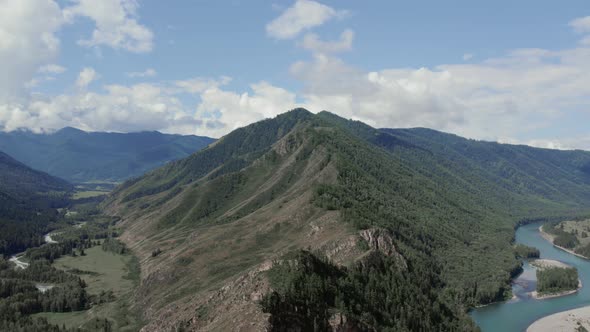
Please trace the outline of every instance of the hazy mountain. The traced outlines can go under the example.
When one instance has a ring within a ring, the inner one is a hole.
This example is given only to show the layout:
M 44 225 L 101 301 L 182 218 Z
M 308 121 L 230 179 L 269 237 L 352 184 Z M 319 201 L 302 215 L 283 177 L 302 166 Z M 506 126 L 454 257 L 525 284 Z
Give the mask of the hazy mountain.
M 205 149 L 119 186 L 104 205 L 106 212 L 123 217 L 124 239 L 134 250 L 142 263 L 142 282 L 135 300 L 141 304 L 150 330 L 166 330 L 175 328 L 224 330 L 241 328 L 283 330 L 288 327 L 375 330 L 475 330 L 465 311 L 470 306 L 495 301 L 508 295 L 510 277 L 521 268 L 511 246 L 514 226 L 525 219 L 590 213 L 590 153 L 579 151 L 558 151 L 469 140 L 427 129 L 375 129 L 360 122 L 346 120 L 325 111 L 317 115 L 298 109 L 236 130 Z
M 169 161 L 185 157 L 201 149 L 215 140 L 207 137 L 172 135 L 164 134 L 157 132 L 117 133 L 86 132 L 73 128 L 64 128 L 54 133 L 48 134 L 37 134 L 26 131 L 0 132 L 0 149 L 26 164 L 32 167 L 73 182 L 97 181 L 121 181 L 134 176 L 138 176 Z

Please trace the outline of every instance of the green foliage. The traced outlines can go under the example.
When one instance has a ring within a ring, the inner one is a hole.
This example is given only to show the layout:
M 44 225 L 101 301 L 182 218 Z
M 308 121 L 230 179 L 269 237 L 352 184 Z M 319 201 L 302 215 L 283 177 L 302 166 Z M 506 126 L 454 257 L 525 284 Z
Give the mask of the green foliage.
M 578 273 L 576 268 L 569 268 L 549 267 L 551 268 L 537 269 L 536 273 L 537 277 L 537 291 L 541 294 L 548 294 L 578 289 Z
M 67 196 L 73 187 L 63 180 L 55 178 L 47 174 L 31 169 L 23 164 L 0 152 L 0 255 L 6 255 L 18 252 L 32 246 L 37 246 L 43 242 L 42 234 L 49 231 L 54 222 L 61 217 L 55 208 L 64 206 L 68 203 Z
M 514 251 L 517 258 L 527 259 L 534 258 L 538 258 L 540 257 L 540 253 L 538 249 L 533 247 L 527 246 L 522 244 L 518 244 L 514 247 Z
M 587 244 L 579 247 L 575 249 L 575 251 L 576 253 L 581 255 L 585 257 L 590 257 L 590 243 Z
M 322 331 L 330 329 L 330 319 L 336 314 L 345 315 L 348 329 L 361 330 L 398 331 L 475 330 L 475 326 L 464 316 L 456 313 L 443 302 L 435 290 L 440 282 L 432 271 L 406 270 L 397 266 L 394 260 L 377 253 L 372 254 L 367 260 L 348 269 L 339 268 L 325 259 L 305 251 L 300 251 L 292 258 L 276 264 L 268 273 L 274 291 L 265 296 L 261 303 L 264 311 L 272 314 L 270 321 L 273 331 L 281 331 L 291 328 L 295 328 L 306 331 Z
M 123 255 L 128 253 L 128 249 L 124 243 L 116 239 L 112 238 L 108 238 L 103 241 L 101 246 L 103 250 L 107 252 L 111 252 L 115 254 Z
M 557 224 L 550 223 L 543 225 L 543 230 L 551 234 L 555 235 L 553 242 L 555 245 L 569 249 L 575 248 L 579 243 L 578 239 L 574 234 L 564 231 L 562 227 L 557 227 Z
M 264 120 L 243 128 L 237 129 L 224 137 L 211 146 L 184 159 L 174 162 L 147 174 L 140 179 L 135 179 L 124 184 L 116 192 L 125 191 L 124 201 L 130 201 L 142 197 L 159 193 L 174 188 L 175 186 L 193 182 L 214 171 L 213 177 L 221 176 L 233 170 L 237 170 L 238 166 L 245 167 L 251 164 L 253 160 L 268 152 L 273 143 L 289 133 L 292 129 L 303 121 L 311 119 L 314 115 L 304 110 L 298 109 L 287 114 L 278 116 L 274 119 Z
M 45 261 L 33 261 L 27 269 L 15 270 L 0 258 L 0 328 L 10 326 L 16 331 L 20 330 L 29 331 L 68 331 L 52 325 L 43 320 L 31 320 L 27 315 L 40 312 L 64 312 L 82 310 L 89 308 L 90 301 L 85 289 L 86 285 L 84 281 L 78 277 L 54 268 Z M 35 286 L 36 283 L 55 284 L 53 288 L 43 293 L 39 292 Z

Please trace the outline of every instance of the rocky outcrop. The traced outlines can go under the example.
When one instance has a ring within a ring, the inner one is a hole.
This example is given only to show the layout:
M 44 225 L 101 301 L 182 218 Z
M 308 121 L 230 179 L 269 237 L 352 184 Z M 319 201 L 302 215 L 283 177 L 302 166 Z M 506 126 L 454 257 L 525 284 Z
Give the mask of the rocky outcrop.
M 348 320 L 347 316 L 341 313 L 335 313 L 330 317 L 329 321 L 330 327 L 332 332 L 355 332 L 360 330 L 359 328 Z
M 403 256 L 398 252 L 397 252 L 392 235 L 387 231 L 383 229 L 377 228 L 371 228 L 373 229 L 362 230 L 359 234 L 362 239 L 366 242 L 370 250 L 379 252 L 387 256 L 394 257 L 399 263 L 402 268 L 407 268 L 407 263 Z

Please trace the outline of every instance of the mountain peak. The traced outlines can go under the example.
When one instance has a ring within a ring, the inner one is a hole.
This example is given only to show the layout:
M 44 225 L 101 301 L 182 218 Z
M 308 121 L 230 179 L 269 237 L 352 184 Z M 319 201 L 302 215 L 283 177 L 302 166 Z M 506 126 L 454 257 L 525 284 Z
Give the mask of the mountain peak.
M 67 126 L 55 132 L 56 135 L 65 135 L 82 134 L 86 134 L 87 132 L 80 129 L 68 126 Z

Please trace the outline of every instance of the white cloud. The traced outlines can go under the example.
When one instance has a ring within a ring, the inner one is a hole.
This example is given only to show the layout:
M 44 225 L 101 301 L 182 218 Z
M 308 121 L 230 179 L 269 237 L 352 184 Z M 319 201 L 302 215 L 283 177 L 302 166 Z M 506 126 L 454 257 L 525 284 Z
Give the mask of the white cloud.
M 306 49 L 310 50 L 315 53 L 322 53 L 326 54 L 331 53 L 336 53 L 351 50 L 354 37 L 354 32 L 350 29 L 345 29 L 341 34 L 339 40 L 335 41 L 322 41 L 317 34 L 311 33 L 306 34 L 301 43 L 301 46 Z
M 16 1 L 0 0 L 0 63 L 2 63 L 2 75 L 0 75 L 0 100 L 14 99 L 23 93 L 23 88 L 33 78 L 39 67 L 53 60 L 58 54 L 60 41 L 55 34 L 63 24 L 63 16 L 59 7 L 54 1 L 46 0 L 22 0 Z
M 29 81 L 30 82 L 25 83 L 25 87 L 29 89 L 36 87 L 43 83 L 56 80 L 55 79 L 55 77 L 46 75 L 48 76 L 43 76 L 35 77 Z
M 185 92 L 193 94 L 198 94 L 203 92 L 206 90 L 214 87 L 215 88 L 225 85 L 231 82 L 232 78 L 225 76 L 215 79 L 203 78 L 201 77 L 184 80 L 179 80 L 174 82 L 175 86 L 180 89 L 179 91 Z
M 272 117 L 293 108 L 297 105 L 296 100 L 296 95 L 282 88 L 274 86 L 266 82 L 260 82 L 251 85 L 252 94 L 246 93 L 239 93 L 222 90 L 216 87 L 205 90 L 201 95 L 201 102 L 197 108 L 198 111 L 197 116 L 205 120 L 207 125 L 207 123 L 212 125 L 206 131 L 216 136 L 220 136 L 227 133 L 232 130 L 266 118 Z M 218 116 L 210 116 L 215 113 Z
M 364 121 L 376 127 L 410 127 L 421 126 L 453 132 L 468 137 L 493 140 L 505 137 L 531 137 L 541 130 L 555 125 L 560 117 L 573 114 L 579 118 L 590 117 L 590 48 L 581 47 L 557 51 L 530 49 L 516 50 L 503 57 L 470 64 L 456 64 L 442 65 L 432 68 L 396 68 L 367 72 L 355 68 L 336 58 L 318 54 L 312 62 L 296 62 L 291 69 L 292 74 L 304 84 L 304 90 L 300 96 L 311 109 L 333 111 L 343 116 Z M 590 149 L 590 143 L 585 148 Z
M 300 45 L 313 51 L 313 60 L 294 63 L 289 71 L 304 87 L 299 91 L 293 92 L 264 81 L 249 85 L 248 91 L 233 91 L 228 88 L 231 77 L 199 77 L 153 84 L 107 85 L 100 93 L 84 89 L 99 76 L 92 68 L 85 68 L 80 74 L 77 89 L 70 93 L 52 97 L 35 95 L 27 99 L 0 103 L 0 128 L 7 130 L 26 128 L 40 131 L 72 126 L 88 130 L 130 131 L 151 130 L 218 137 L 236 128 L 299 106 L 315 111 L 328 110 L 349 118 L 361 120 L 376 127 L 407 127 L 422 126 L 452 132 L 473 138 L 523 143 L 546 147 L 590 149 L 590 137 L 573 131 L 570 137 L 546 137 L 560 119 L 590 119 L 590 48 L 581 42 L 570 48 L 561 50 L 531 49 L 517 49 L 497 58 L 481 60 L 470 58 L 470 63 L 445 64 L 428 68 L 382 68 L 369 71 L 349 65 L 332 54 L 350 49 L 354 38 L 351 29 L 335 41 L 325 41 L 313 34 L 305 35 Z M 29 26 L 21 23 L 35 21 L 37 7 L 28 7 L 16 20 L 2 12 L 5 8 L 0 5 L 0 36 L 22 36 L 27 43 L 0 37 L 0 58 L 11 65 L 22 66 L 18 75 L 11 74 L 12 67 L 7 66 L 8 74 L 18 77 L 21 86 L 31 81 L 41 66 L 53 63 L 58 47 L 57 39 L 40 37 L 43 31 L 54 31 L 46 36 L 54 36 L 61 24 L 59 6 L 54 14 L 56 21 L 41 28 Z M 269 25 L 275 38 L 291 38 L 338 15 L 334 9 L 311 1 L 299 1 Z M 315 20 L 297 23 L 298 12 L 310 2 L 328 14 L 313 16 Z M 580 40 L 590 39 L 583 20 L 573 20 L 571 26 L 580 33 Z M 135 12 L 135 2 L 124 1 L 126 14 Z M 149 70 L 128 75 L 136 77 L 150 77 Z M 295 22 L 294 27 L 280 27 L 280 20 Z M 23 57 L 25 65 L 13 59 Z M 49 73 L 60 71 L 54 68 L 45 70 Z M 0 84 L 8 85 L 2 76 Z M 186 100 L 197 100 L 190 106 Z M 51 14 L 51 6 L 43 9 Z M 43 4 L 28 0 L 29 4 Z
M 586 135 L 581 136 L 569 137 L 559 137 L 523 140 L 511 138 L 499 138 L 498 142 L 502 143 L 522 145 L 526 145 L 536 147 L 549 149 L 570 150 L 590 150 L 590 136 Z
M 465 61 L 471 60 L 474 56 L 474 55 L 470 53 L 467 53 L 463 55 L 462 59 Z
M 86 66 L 79 74 L 78 78 L 76 82 L 76 86 L 80 89 L 84 89 L 93 81 L 99 78 L 100 76 L 93 68 L 87 67 Z
M 107 85 L 101 93 L 79 90 L 72 94 L 64 94 L 52 97 L 38 95 L 25 103 L 12 103 L 0 104 L 0 129 L 7 131 L 25 128 L 38 132 L 50 131 L 69 126 L 91 131 L 112 131 L 125 132 L 145 130 L 156 130 L 172 133 L 206 135 L 218 137 L 238 127 L 279 114 L 294 107 L 296 95 L 266 82 L 261 82 L 251 85 L 251 91 L 242 93 L 222 90 L 221 86 L 229 81 L 228 76 L 215 79 L 197 78 L 157 85 L 142 83 L 129 86 L 117 85 Z M 192 91 L 200 97 L 198 105 L 191 107 L 182 102 L 178 94 Z M 178 82 L 190 82 L 194 84 L 179 88 Z M 196 81 L 201 83 L 196 92 Z
M 576 32 L 581 33 L 590 33 L 590 16 L 585 16 L 587 17 L 583 17 L 572 20 L 569 24 Z
M 42 66 L 39 68 L 38 73 L 45 74 L 60 74 L 66 71 L 66 68 L 56 64 L 48 64 L 43 66 Z
M 126 75 L 127 76 L 131 78 L 138 78 L 153 77 L 157 76 L 157 72 L 152 68 L 149 68 L 144 71 L 140 72 L 127 72 Z
M 105 93 L 81 92 L 73 94 L 64 94 L 53 97 L 38 97 L 25 104 L 10 104 L 0 105 L 0 124 L 5 130 L 9 131 L 21 128 L 27 128 L 37 132 L 59 129 L 65 126 L 71 126 L 92 131 L 118 131 L 122 132 L 146 130 L 159 130 L 179 132 L 177 125 L 186 126 L 192 124 L 193 130 L 189 133 L 194 133 L 195 129 L 201 122 L 190 115 L 178 99 L 160 87 L 148 84 L 138 84 L 130 86 L 112 85 L 105 86 Z
M 80 16 L 89 18 L 95 22 L 95 28 L 92 34 L 91 38 L 80 40 L 78 44 L 89 47 L 96 47 L 104 45 L 117 49 L 122 49 L 133 52 L 140 53 L 150 52 L 153 48 L 153 33 L 146 27 L 138 23 L 136 12 L 138 5 L 136 0 L 72 0 L 75 4 L 64 9 L 64 15 L 69 22 Z
M 290 39 L 296 37 L 300 32 L 323 24 L 331 19 L 343 17 L 347 15 L 347 11 L 333 9 L 333 8 L 311 0 L 297 0 L 294 5 L 288 8 L 278 17 L 266 25 L 267 34 L 272 37 L 278 39 Z

